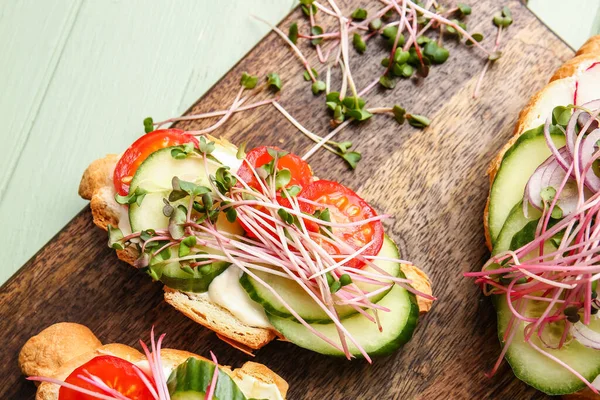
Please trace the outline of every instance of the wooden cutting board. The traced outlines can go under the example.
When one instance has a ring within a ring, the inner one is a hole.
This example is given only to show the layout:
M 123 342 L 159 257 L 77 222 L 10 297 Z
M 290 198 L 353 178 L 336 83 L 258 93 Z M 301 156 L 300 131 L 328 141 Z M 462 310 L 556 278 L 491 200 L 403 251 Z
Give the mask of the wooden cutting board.
M 554 70 L 574 53 L 516 0 L 510 3 L 516 21 L 507 31 L 502 44 L 504 57 L 489 70 L 479 100 L 470 98 L 484 59 L 478 51 L 445 40 L 452 54 L 446 64 L 434 67 L 426 80 L 401 81 L 392 92 L 377 88 L 367 97 L 369 106 L 403 105 L 408 111 L 430 116 L 434 123 L 424 131 L 396 124 L 391 117 L 377 116 L 362 124 L 344 129 L 338 139 L 352 140 L 364 156 L 356 171 L 350 171 L 339 158 L 321 150 L 309 160 L 317 176 L 338 180 L 362 194 L 378 210 L 395 216 L 386 223 L 388 233 L 400 243 L 404 258 L 412 260 L 431 276 L 435 293 L 439 298 L 430 313 L 421 319 L 412 341 L 393 355 L 375 360 L 375 364 L 325 357 L 282 342 L 273 343 L 257 352 L 255 360 L 266 364 L 290 382 L 289 399 L 540 399 L 546 397 L 516 379 L 506 364 L 492 380 L 482 374 L 491 367 L 500 350 L 496 332 L 495 314 L 489 300 L 483 297 L 472 282 L 462 277 L 462 272 L 479 269 L 489 255 L 484 244 L 482 214 L 488 190 L 487 163 L 509 138 L 518 114 L 533 93 L 544 85 Z M 86 207 L 0 289 L 0 332 L 6 343 L 0 355 L 0 399 L 32 399 L 36 388 L 19 374 L 17 353 L 28 338 L 54 322 L 73 321 L 88 325 L 103 342 L 119 342 L 136 346 L 138 338 L 147 338 L 151 325 L 167 333 L 166 345 L 206 355 L 211 348 L 223 363 L 240 366 L 248 357 L 218 340 L 214 334 L 187 319 L 162 301 L 162 286 L 119 260 L 106 245 L 106 234 L 92 225 L 90 210 Z M 271 33 L 190 109 L 190 113 L 228 108 L 234 97 L 242 71 L 263 75 L 277 70 L 284 81 L 281 103 L 309 129 L 321 134 L 326 133 L 327 116 L 323 97 L 315 98 L 302 77 L 302 66 L 278 37 Z M 253 112 L 237 114 L 217 133 L 235 142 L 250 140 L 249 146 L 276 145 L 302 155 L 312 144 L 272 107 Z M 380 62 L 384 52 L 375 38 L 364 57 L 352 57 L 354 76 L 359 89 L 383 72 Z M 468 20 L 469 30 L 484 32 L 488 46 L 495 32 L 490 16 L 505 4 L 490 0 L 477 1 Z M 297 9 L 281 25 L 286 32 L 292 20 L 305 21 Z M 350 0 L 341 3 L 346 13 L 365 2 Z M 310 50 L 312 65 L 325 74 Z M 192 123 L 181 126 L 197 128 L 204 125 Z

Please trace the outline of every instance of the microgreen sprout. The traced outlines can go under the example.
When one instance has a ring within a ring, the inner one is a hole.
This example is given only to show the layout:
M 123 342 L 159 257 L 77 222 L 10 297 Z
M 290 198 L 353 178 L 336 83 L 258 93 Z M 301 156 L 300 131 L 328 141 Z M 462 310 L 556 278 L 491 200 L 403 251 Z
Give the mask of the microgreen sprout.
M 497 27 L 497 33 L 493 50 L 488 56 L 488 60 L 485 65 L 476 84 L 473 94 L 473 98 L 477 98 L 485 75 L 490 66 L 491 63 L 496 61 L 500 58 L 502 54 L 499 50 L 500 43 L 503 30 L 507 28 L 513 23 L 511 11 L 506 5 L 501 11 L 494 15 L 493 22 Z M 480 33 L 476 36 L 474 35 L 471 40 L 467 40 L 467 44 L 470 45 L 477 44 L 483 37 Z
M 279 74 L 275 73 L 270 73 L 268 74 L 267 75 L 267 83 L 270 88 L 271 88 L 275 91 L 277 91 L 281 90 L 282 86 L 282 82 L 280 77 Z
M 240 84 L 246 89 L 252 89 L 256 87 L 258 81 L 258 77 L 250 75 L 246 72 L 244 72 L 240 80 Z
M 148 117 L 144 119 L 143 123 L 145 132 L 148 133 L 154 131 L 154 123 L 152 117 Z

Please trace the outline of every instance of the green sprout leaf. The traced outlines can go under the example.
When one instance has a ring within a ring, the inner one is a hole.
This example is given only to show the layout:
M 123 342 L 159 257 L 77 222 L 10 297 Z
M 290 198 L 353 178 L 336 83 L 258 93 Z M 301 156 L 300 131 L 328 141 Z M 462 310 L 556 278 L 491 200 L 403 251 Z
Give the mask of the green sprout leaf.
M 407 51 L 402 51 L 401 49 L 397 49 L 394 54 L 394 62 L 398 64 L 403 64 L 407 63 L 410 57 L 410 53 Z
M 298 26 L 296 22 L 295 22 L 289 27 L 288 36 L 288 37 L 292 43 L 297 44 L 298 36 Z
M 552 114 L 552 125 L 559 125 L 563 126 L 563 127 L 567 125 L 571 117 L 572 111 L 571 107 L 558 106 L 553 109 Z
M 275 91 L 277 91 L 281 90 L 282 86 L 281 78 L 280 78 L 279 74 L 275 73 L 271 73 L 267 74 L 267 83 L 269 87 Z
M 381 64 L 382 66 L 387 68 L 389 65 L 390 59 L 386 57 L 381 60 Z
M 364 121 L 372 117 L 373 114 L 372 114 L 368 111 L 364 109 L 347 109 L 345 114 L 349 117 L 353 118 L 358 121 Z
M 377 31 L 381 29 L 382 25 L 382 21 L 380 18 L 376 18 L 369 23 L 368 27 L 370 31 Z
M 154 126 L 153 119 L 152 117 L 148 117 L 144 119 L 143 122 L 145 133 L 149 133 L 153 131 L 154 131 Z
M 279 190 L 287 186 L 291 180 L 291 173 L 289 169 L 288 168 L 284 168 L 277 171 L 275 178 L 275 186 L 276 190 Z
M 456 29 L 452 26 L 447 26 L 445 31 L 449 34 L 454 35 L 459 39 L 463 38 L 462 37 L 462 34 Z M 459 26 L 464 30 L 466 31 L 467 30 L 467 26 L 466 24 L 455 19 L 454 19 L 450 22 L 452 22 Z
M 425 36 L 419 36 L 417 39 L 417 44 L 421 46 L 426 44 L 427 43 L 431 41 L 431 39 L 429 37 Z
M 563 216 L 563 212 L 561 208 L 557 205 L 555 205 L 552 211 L 551 216 L 554 219 L 561 219 Z
M 334 121 L 338 122 L 339 123 L 343 122 L 345 119 L 345 115 L 343 109 L 341 105 L 336 105 L 333 116 Z
M 346 108 L 351 109 L 357 109 L 359 110 L 364 108 L 365 104 L 365 100 L 359 97 L 347 97 L 342 100 L 342 103 Z
M 320 26 L 316 25 L 311 28 L 311 35 L 314 36 L 318 36 L 323 34 L 323 28 Z M 311 40 L 311 44 L 315 46 L 320 44 L 323 42 L 323 38 L 315 38 Z
M 310 74 L 305 70 L 303 74 L 303 76 L 306 81 L 310 81 L 311 79 Z M 318 72 L 313 68 L 311 68 L 311 71 L 313 75 L 315 78 L 316 80 L 318 77 Z
M 341 104 L 340 95 L 340 93 L 338 92 L 331 92 L 326 95 L 326 101 L 335 103 L 336 105 Z
M 123 233 L 119 228 L 115 228 L 109 224 L 107 225 L 108 235 L 108 247 L 117 250 L 123 250 L 125 247 L 122 241 L 124 237 Z
M 228 207 L 225 212 L 225 213 L 227 220 L 231 223 L 235 222 L 237 218 L 237 212 L 235 208 L 233 207 Z
M 346 142 L 336 143 L 335 144 L 339 149 L 342 153 L 346 153 L 353 145 L 354 144 L 350 141 L 344 141 Z
M 396 26 L 387 26 L 381 33 L 381 35 L 386 38 L 394 40 L 396 36 L 398 31 L 398 27 Z
M 184 257 L 190 254 L 192 248 L 196 245 L 197 241 L 196 237 L 194 236 L 188 236 L 181 241 L 179 245 L 179 249 L 178 253 L 179 257 Z
M 468 5 L 464 3 L 458 3 L 457 6 L 459 10 L 460 15 L 463 16 L 470 15 L 472 11 L 471 7 Z
M 502 54 L 502 52 L 500 51 L 495 51 L 489 55 L 488 60 L 494 62 L 492 61 L 496 61 L 501 58 Z
M 141 205 L 144 198 L 147 193 L 147 191 L 143 189 L 138 187 L 134 191 L 130 191 L 129 195 L 124 196 L 118 195 L 120 194 L 115 194 L 115 198 L 116 202 L 123 205 L 136 203 L 139 207 Z
M 424 128 L 430 125 L 431 122 L 430 119 L 424 116 L 420 115 L 410 114 L 406 114 L 406 119 L 411 126 L 418 128 Z
M 396 121 L 401 125 L 405 122 L 406 118 L 406 110 L 400 106 L 396 105 L 394 105 L 393 110 L 393 114 Z
M 556 195 L 556 189 L 553 187 L 550 186 L 543 188 L 540 193 L 541 197 L 544 202 L 548 203 L 552 201 Z
M 342 274 L 340 277 L 339 281 L 341 285 L 342 286 L 346 286 L 352 283 L 352 281 L 351 277 L 347 274 Z
M 366 9 L 361 8 L 357 8 L 352 12 L 351 17 L 355 20 L 359 20 L 361 21 L 366 19 L 368 14 Z
M 318 80 L 312 84 L 311 89 L 314 95 L 318 95 L 321 92 L 326 90 L 326 84 L 322 81 Z
M 293 185 L 289 187 L 287 187 L 284 192 L 283 190 L 281 193 L 281 197 L 284 198 L 296 197 L 301 191 L 303 189 L 298 185 Z
M 242 160 L 246 158 L 246 153 L 247 141 L 245 141 L 241 143 L 236 153 L 236 157 L 237 159 Z
M 316 5 L 313 4 L 315 0 L 300 0 L 301 8 L 303 12 L 306 16 L 315 15 L 316 15 L 318 9 L 317 9 Z
M 429 41 L 425 46 L 423 50 L 423 54 L 428 58 L 435 64 L 441 64 L 445 62 L 449 56 L 449 51 L 443 47 L 439 47 L 435 41 Z
M 258 81 L 258 77 L 256 76 L 249 75 L 247 72 L 243 72 L 242 76 L 240 80 L 240 84 L 246 89 L 252 89 L 256 87 Z
M 163 198 L 164 205 L 163 210 L 163 215 L 167 216 L 165 217 L 170 217 L 172 214 L 174 210 L 173 206 L 170 203 L 166 198 Z
M 335 281 L 330 287 L 330 289 L 331 293 L 335 293 L 341 289 L 342 285 L 340 282 L 341 281 Z
M 379 82 L 383 87 L 388 89 L 392 89 L 395 87 L 396 83 L 394 79 L 387 75 L 383 75 L 382 77 L 381 75 Z
M 237 183 L 237 178 L 231 174 L 229 166 L 224 166 L 218 168 L 214 176 L 210 177 L 221 194 L 225 194 L 229 192 Z
M 484 35 L 480 33 L 472 33 L 471 36 L 475 41 L 480 42 L 484 39 Z M 471 46 L 475 43 L 470 39 L 469 39 L 464 43 L 468 46 Z
M 178 159 L 179 160 L 187 158 L 189 155 L 194 153 L 194 148 L 195 150 L 194 144 L 190 142 L 191 143 L 186 143 L 182 145 L 173 147 L 171 151 L 171 155 L 174 159 Z
M 399 72 L 399 76 L 403 77 L 404 78 L 409 78 L 413 75 L 414 71 L 414 67 L 408 64 L 403 64 L 398 72 Z
M 292 224 L 294 223 L 294 219 L 292 215 L 288 213 L 285 209 L 281 208 L 277 211 L 278 216 L 286 223 L 291 225 Z
M 510 7 L 504 6 L 506 7 L 503 7 L 502 11 L 495 14 L 493 18 L 493 22 L 497 27 L 501 27 L 506 28 L 512 24 L 513 23 L 512 14 L 509 8 Z
M 357 52 L 361 54 L 363 54 L 366 50 L 366 44 L 360 34 L 356 33 L 353 36 L 353 45 Z
M 204 186 L 198 185 L 192 182 L 181 180 L 176 176 L 172 178 L 172 186 L 174 192 L 178 192 L 183 191 L 188 195 L 193 197 L 207 193 L 211 192 L 210 188 Z
M 199 141 L 199 151 L 205 155 L 211 154 L 214 150 L 215 146 L 214 142 L 207 142 L 204 136 L 200 136 Z
M 182 225 L 186 222 L 187 216 L 187 209 L 182 205 L 177 206 L 169 219 L 168 229 L 173 239 L 177 240 L 183 238 L 185 233 L 185 229 Z
M 355 151 L 354 151 L 343 153 L 341 157 L 345 160 L 352 169 L 356 169 L 356 167 L 358 163 L 361 159 L 362 157 L 360 153 Z

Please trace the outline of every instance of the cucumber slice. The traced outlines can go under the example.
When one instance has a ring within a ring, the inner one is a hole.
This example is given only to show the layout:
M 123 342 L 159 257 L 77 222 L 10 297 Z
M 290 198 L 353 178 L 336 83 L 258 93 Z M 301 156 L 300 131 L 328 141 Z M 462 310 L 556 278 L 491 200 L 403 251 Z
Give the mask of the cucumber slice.
M 139 206 L 135 203 L 129 206 L 129 217 L 132 231 L 136 232 L 148 229 L 163 229 L 168 227 L 168 219 L 162 212 L 164 206 L 163 199 L 167 198 L 172 189 L 172 180 L 175 175 L 183 180 L 208 187 L 211 187 L 204 165 L 203 157 L 196 155 L 191 155 L 184 159 L 176 159 L 171 156 L 172 146 L 153 152 L 139 167 L 130 184 L 131 191 L 139 187 L 148 192 Z M 219 218 L 219 230 L 224 230 L 231 233 L 242 234 L 243 230 L 238 222 L 230 223 L 224 218 Z M 221 159 L 231 159 L 225 156 L 232 151 L 235 159 L 235 151 L 227 147 L 221 148 L 217 146 L 223 155 Z M 189 198 L 187 197 L 171 204 L 175 206 L 181 204 L 188 206 Z M 210 174 L 214 174 L 219 167 L 210 162 L 208 168 Z
M 514 206 L 523 198 L 524 189 L 530 177 L 538 166 L 550 156 L 551 152 L 546 143 L 543 131 L 543 126 L 524 132 L 504 155 L 502 162 L 493 182 L 490 194 L 488 221 L 489 230 L 493 245 L 497 239 L 501 229 Z M 565 145 L 564 134 L 552 131 L 551 136 L 554 144 L 559 148 Z
M 510 248 L 511 243 L 514 236 L 516 234 L 524 228 L 526 224 L 541 217 L 541 212 L 531 207 L 529 209 L 529 218 L 526 218 L 523 213 L 522 206 L 522 202 L 520 202 L 514 206 L 504 224 L 497 238 L 491 255 L 495 255 Z
M 573 393 L 584 388 L 585 384 L 565 368 L 538 352 L 524 341 L 523 323 L 514 329 L 518 329 L 506 354 L 506 358 L 516 376 L 529 385 L 550 395 L 559 395 Z M 533 336 L 531 342 L 566 363 L 591 382 L 600 374 L 600 351 L 585 347 L 575 340 L 565 345 L 559 350 L 545 348 L 537 336 Z M 507 305 L 504 297 L 496 299 L 498 316 L 498 332 L 501 343 L 506 328 L 512 314 Z M 530 302 L 530 306 L 523 312 L 529 316 L 540 315 L 544 308 L 541 308 L 539 302 Z M 593 319 L 589 327 L 600 333 L 600 319 Z M 563 334 L 560 327 L 556 327 L 556 336 Z M 551 326 L 546 330 L 551 332 Z
M 314 301 L 295 281 L 263 272 L 255 271 L 256 275 L 276 290 L 284 299 L 305 321 L 313 323 L 328 323 L 332 321 L 327 315 Z M 268 313 L 284 318 L 294 318 L 278 299 L 274 297 L 272 293 L 250 276 L 245 274 L 241 277 L 240 282 L 252 300 L 262 305 Z M 378 256 L 399 259 L 399 251 L 392 239 L 385 235 L 382 247 Z M 398 263 L 388 261 L 376 260 L 375 264 L 392 276 L 397 277 L 401 271 Z M 346 318 L 356 313 L 355 309 L 349 306 L 336 306 L 339 318 Z M 380 286 L 358 282 L 356 284 L 364 291 L 368 292 L 380 288 Z M 387 294 L 389 290 L 371 298 L 372 302 L 376 303 Z M 376 272 L 373 268 L 367 266 L 366 270 Z
M 180 264 L 176 262 L 166 264 L 162 264 L 158 266 L 150 266 L 153 276 L 159 280 L 168 287 L 174 289 L 186 292 L 193 292 L 198 293 L 207 291 L 212 281 L 229 267 L 231 263 L 223 262 L 212 262 L 211 267 L 206 273 L 202 273 L 198 267 L 190 271 L 183 270 Z
M 377 326 L 359 313 L 342 321 L 343 325 L 350 333 L 370 355 L 382 355 L 391 353 L 410 340 L 418 320 L 419 312 L 415 296 L 398 285 L 394 285 L 390 292 L 377 304 L 389 308 L 389 312 L 378 312 L 383 331 L 378 330 Z M 344 354 L 312 333 L 305 327 L 299 323 L 292 320 L 272 315 L 268 315 L 270 321 L 275 328 L 288 340 L 299 346 L 322 354 L 338 356 L 344 356 Z M 334 323 L 327 324 L 311 324 L 312 327 L 336 343 L 341 343 Z M 348 341 L 349 351 L 357 357 L 363 357 L 355 345 Z
M 167 385 L 172 399 L 185 400 L 199 400 L 204 399 L 204 395 L 213 378 L 215 366 L 212 362 L 191 357 L 177 367 L 168 378 Z M 248 400 L 230 376 L 221 369 L 219 369 L 217 383 L 213 398 L 227 400 Z
M 206 174 L 203 158 L 198 155 L 191 155 L 184 159 L 176 159 L 171 156 L 172 147 L 158 150 L 150 155 L 139 167 L 130 185 L 131 190 L 141 187 L 148 192 L 139 205 L 135 203 L 129 206 L 129 218 L 132 230 L 134 232 L 150 229 L 158 230 L 168 228 L 169 219 L 163 214 L 164 200 L 172 190 L 172 178 L 176 176 L 183 180 L 210 187 L 209 178 Z M 213 263 L 211 271 L 203 274 L 196 269 L 192 273 L 182 270 L 177 263 L 167 263 L 150 266 L 149 272 L 152 277 L 159 280 L 169 287 L 178 290 L 190 292 L 206 292 L 213 279 L 221 273 L 228 267 L 230 263 Z M 243 228 L 236 222 L 230 223 L 222 213 L 217 219 L 216 226 L 219 231 L 235 234 L 243 234 Z M 223 146 L 217 145 L 214 152 L 217 159 L 231 161 L 236 155 L 235 149 L 231 146 Z M 189 206 L 189 196 L 172 203 L 174 207 L 180 204 Z M 209 173 L 214 174 L 219 167 L 209 162 Z M 217 253 L 210 249 L 204 248 L 199 250 L 209 253 Z M 175 247 L 170 250 L 174 257 L 179 249 Z M 237 162 L 234 168 L 238 167 Z

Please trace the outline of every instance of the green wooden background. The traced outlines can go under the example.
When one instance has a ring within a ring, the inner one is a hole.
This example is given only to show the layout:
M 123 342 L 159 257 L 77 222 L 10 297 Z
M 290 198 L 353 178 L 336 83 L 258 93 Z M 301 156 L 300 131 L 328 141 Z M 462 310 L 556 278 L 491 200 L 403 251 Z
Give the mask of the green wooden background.
M 249 17 L 254 13 L 276 24 L 288 13 L 294 4 L 292 0 L 40 0 L 0 0 L 0 99 L 1 143 L 6 152 L 0 159 L 0 238 L 6 258 L 0 264 L 0 283 L 5 281 L 86 204 L 77 195 L 78 180 L 88 163 L 111 152 L 120 152 L 142 133 L 142 119 L 150 114 L 157 120 L 182 113 L 267 33 L 267 28 Z M 529 7 L 555 31 L 575 48 L 600 28 L 600 0 L 569 0 L 568 5 L 562 0 L 529 0 Z

